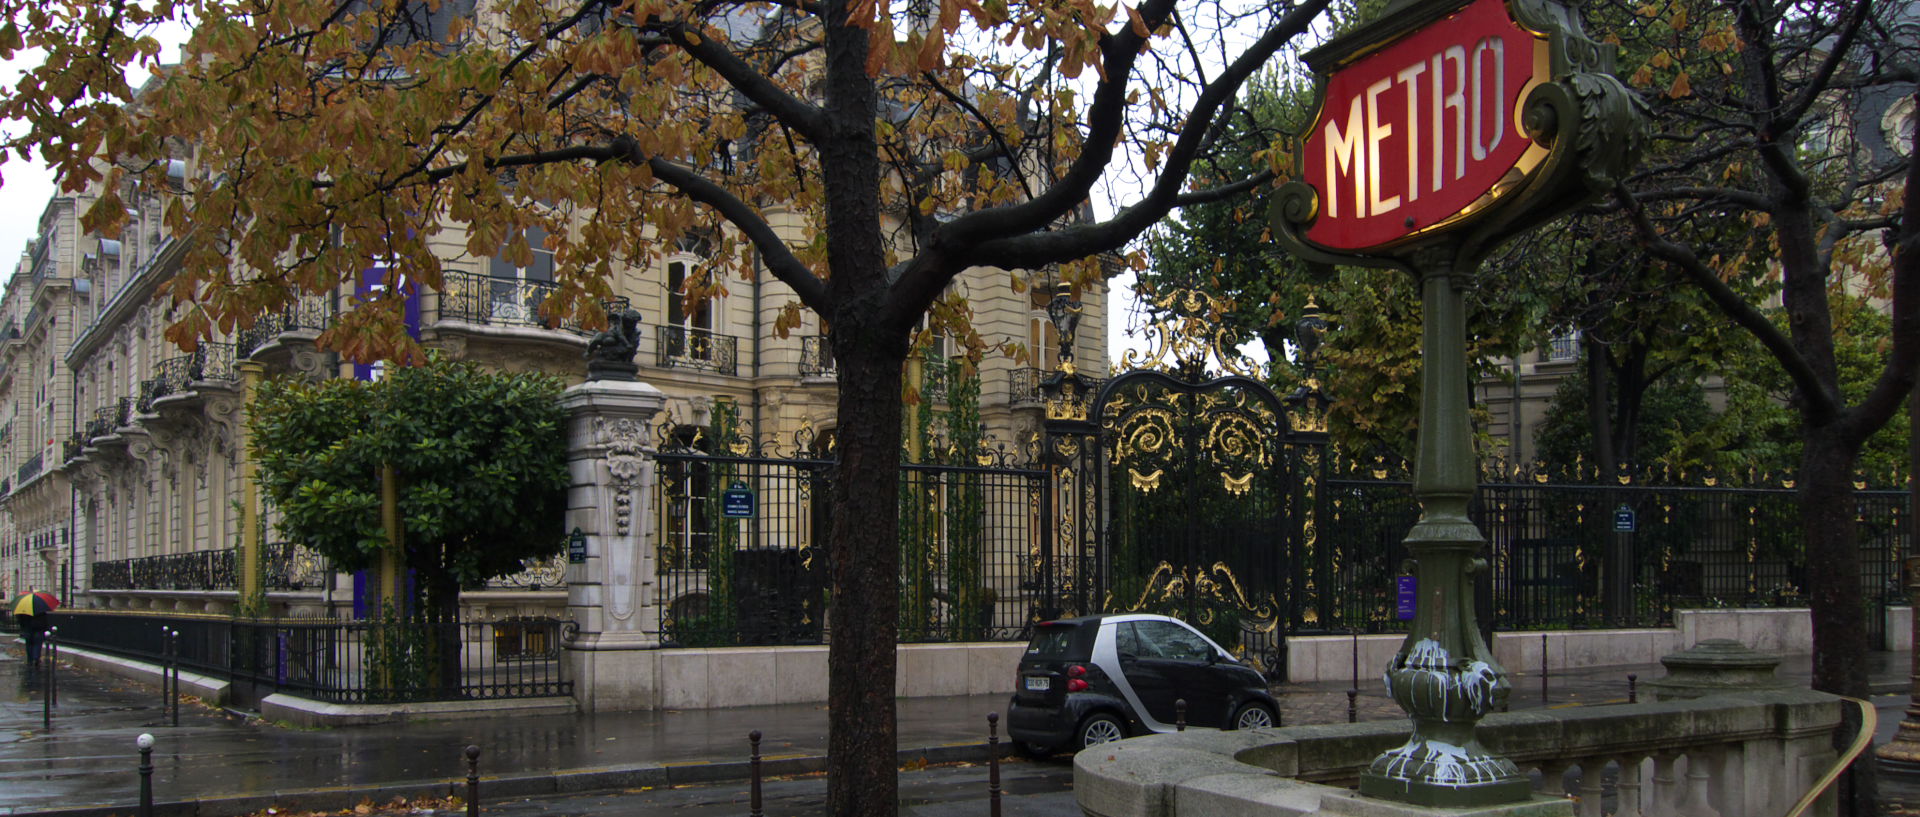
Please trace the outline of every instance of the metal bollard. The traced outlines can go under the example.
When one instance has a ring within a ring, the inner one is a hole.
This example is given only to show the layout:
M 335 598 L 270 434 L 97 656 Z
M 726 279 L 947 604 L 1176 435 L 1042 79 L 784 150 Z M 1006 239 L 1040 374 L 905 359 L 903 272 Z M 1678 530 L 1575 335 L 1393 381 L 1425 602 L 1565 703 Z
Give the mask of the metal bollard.
M 1543 705 L 1548 704 L 1548 637 L 1546 633 L 1541 633 L 1541 667 L 1540 688 L 1541 701 Z
M 1357 688 L 1359 675 L 1358 674 L 1358 630 L 1354 629 L 1350 631 L 1351 643 L 1351 687 Z
M 154 740 L 151 734 L 143 733 L 135 740 L 140 754 L 140 763 L 138 770 L 140 777 L 140 788 L 138 817 L 152 817 L 153 813 L 152 779 L 153 767 L 151 761 L 151 756 Z
M 39 658 L 46 667 L 40 672 L 41 692 L 43 707 L 43 731 L 51 731 L 51 710 L 57 695 L 57 687 L 54 670 L 58 663 L 54 653 L 55 636 L 51 628 L 42 637 L 41 649 Z
M 169 628 L 163 624 L 160 628 L 160 647 L 159 654 L 160 658 L 162 705 L 161 714 L 164 722 L 170 712 L 171 658 L 171 642 Z
M 466 813 L 467 817 L 478 817 L 480 812 L 479 799 L 479 780 L 477 772 L 477 762 L 481 749 L 476 745 L 470 745 L 465 748 L 464 753 L 467 764 Z
M 749 733 L 750 749 L 750 817 L 763 817 L 762 802 L 762 780 L 760 746 L 762 734 L 759 730 L 753 730 Z
M 1186 714 L 1187 704 L 1184 698 L 1175 700 L 1175 723 L 1177 731 L 1183 731 L 1186 727 Z
M 1002 817 L 1000 768 L 999 763 L 1000 752 L 997 731 L 998 713 L 988 713 L 987 720 L 989 729 L 988 746 L 989 770 L 989 805 L 990 817 Z
M 49 628 L 45 649 L 48 655 L 48 694 L 51 706 L 57 707 L 59 703 L 59 686 L 57 680 L 57 670 L 59 657 L 58 642 L 58 626 Z
M 1357 701 L 1358 689 L 1350 689 L 1346 692 L 1347 702 L 1347 722 L 1352 723 L 1357 722 Z
M 1628 688 L 1628 703 L 1637 703 L 1637 674 L 1627 674 Z
M 179 727 L 180 709 L 180 645 L 179 641 L 180 633 L 177 629 L 169 629 L 169 639 L 171 658 L 171 687 L 168 699 L 171 709 L 171 726 Z

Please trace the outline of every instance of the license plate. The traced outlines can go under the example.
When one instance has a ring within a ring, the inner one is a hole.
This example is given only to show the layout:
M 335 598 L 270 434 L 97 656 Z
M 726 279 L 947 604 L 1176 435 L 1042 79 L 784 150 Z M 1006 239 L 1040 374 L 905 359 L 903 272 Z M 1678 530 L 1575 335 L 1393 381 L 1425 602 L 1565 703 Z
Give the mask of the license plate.
M 1025 689 L 1029 691 L 1039 691 L 1043 692 L 1050 690 L 1050 678 L 1042 676 L 1038 677 L 1034 676 L 1028 676 L 1024 678 Z

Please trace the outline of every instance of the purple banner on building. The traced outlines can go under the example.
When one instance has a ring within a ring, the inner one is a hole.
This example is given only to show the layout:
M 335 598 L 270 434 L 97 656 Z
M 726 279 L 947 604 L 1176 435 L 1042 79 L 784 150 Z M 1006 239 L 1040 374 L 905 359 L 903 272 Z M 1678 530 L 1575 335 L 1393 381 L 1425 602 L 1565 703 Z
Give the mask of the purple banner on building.
M 421 318 L 420 297 L 415 283 L 402 277 L 399 283 L 405 301 L 403 321 L 409 336 L 417 340 L 420 336 Z M 360 284 L 356 290 L 356 297 L 367 300 L 376 297 L 387 288 L 388 267 L 376 266 L 363 272 Z M 376 380 L 376 373 L 383 364 L 371 364 L 355 364 L 354 371 L 355 380 Z

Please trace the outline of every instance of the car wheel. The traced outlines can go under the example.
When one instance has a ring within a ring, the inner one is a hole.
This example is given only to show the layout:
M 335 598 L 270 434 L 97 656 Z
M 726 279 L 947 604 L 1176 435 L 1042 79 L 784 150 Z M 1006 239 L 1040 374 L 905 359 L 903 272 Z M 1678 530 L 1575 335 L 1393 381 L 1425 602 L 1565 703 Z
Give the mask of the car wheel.
M 1125 728 L 1119 719 L 1110 714 L 1097 713 L 1082 721 L 1077 731 L 1075 743 L 1077 747 L 1082 749 L 1101 744 L 1120 740 L 1126 737 Z
M 1271 708 L 1262 702 L 1251 701 L 1241 705 L 1236 711 L 1232 721 L 1232 728 L 1236 730 L 1258 728 L 1265 728 L 1278 725 L 1278 718 Z

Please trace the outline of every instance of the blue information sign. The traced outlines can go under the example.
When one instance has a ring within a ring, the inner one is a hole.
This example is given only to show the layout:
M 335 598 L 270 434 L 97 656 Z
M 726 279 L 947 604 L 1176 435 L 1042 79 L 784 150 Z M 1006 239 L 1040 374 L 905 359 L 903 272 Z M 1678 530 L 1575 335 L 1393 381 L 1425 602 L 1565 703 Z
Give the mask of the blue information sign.
M 722 513 L 725 518 L 752 518 L 756 512 L 756 495 L 744 481 L 736 480 L 730 484 L 728 489 L 722 493 Z
M 1623 504 L 1614 511 L 1614 531 L 1621 533 L 1632 533 L 1636 531 L 1636 515 L 1633 509 Z
M 568 536 L 568 563 L 576 564 L 585 563 L 587 556 L 587 536 L 580 527 L 576 526 Z
M 1397 619 L 1403 621 L 1412 619 L 1415 615 L 1417 588 L 1417 577 L 1410 575 L 1397 576 Z

